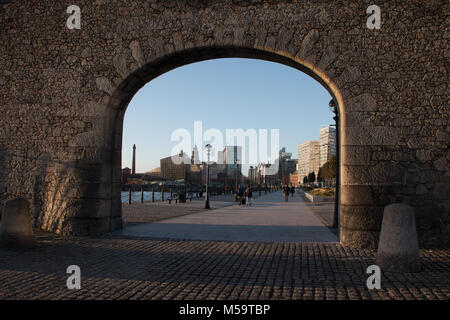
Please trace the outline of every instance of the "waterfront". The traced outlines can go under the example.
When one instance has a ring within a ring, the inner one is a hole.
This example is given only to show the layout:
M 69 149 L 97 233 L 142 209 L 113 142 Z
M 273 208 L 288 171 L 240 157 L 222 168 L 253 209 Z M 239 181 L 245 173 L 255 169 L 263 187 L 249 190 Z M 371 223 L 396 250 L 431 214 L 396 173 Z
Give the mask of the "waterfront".
M 141 191 L 134 191 L 136 192 L 132 192 L 132 203 L 136 203 L 141 201 Z M 129 192 L 127 191 L 122 191 L 121 194 L 121 202 L 124 203 L 128 203 L 129 197 Z M 152 201 L 152 191 L 144 191 L 144 202 L 147 202 Z M 154 192 L 155 197 L 155 201 L 157 201 L 161 200 L 161 192 Z M 165 193 L 165 199 L 167 199 L 170 195 L 170 193 L 166 192 Z

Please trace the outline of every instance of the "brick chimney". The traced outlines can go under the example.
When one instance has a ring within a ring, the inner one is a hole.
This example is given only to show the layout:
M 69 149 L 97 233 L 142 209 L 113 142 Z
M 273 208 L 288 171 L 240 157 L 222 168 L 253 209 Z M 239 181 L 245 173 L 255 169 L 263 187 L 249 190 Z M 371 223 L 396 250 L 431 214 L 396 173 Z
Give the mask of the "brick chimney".
M 134 143 L 133 148 L 133 153 L 132 168 L 132 175 L 136 174 L 136 146 Z

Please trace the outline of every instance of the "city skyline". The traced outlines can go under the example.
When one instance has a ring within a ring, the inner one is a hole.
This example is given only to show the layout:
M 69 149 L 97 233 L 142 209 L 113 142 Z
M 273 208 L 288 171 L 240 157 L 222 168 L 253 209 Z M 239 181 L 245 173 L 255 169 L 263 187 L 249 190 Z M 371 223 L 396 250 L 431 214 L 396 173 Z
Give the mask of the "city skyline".
M 251 59 L 215 59 L 185 66 L 164 74 L 150 82 L 139 91 L 132 99 L 125 114 L 122 151 L 122 168 L 131 167 L 132 157 L 131 149 L 134 143 L 137 147 L 137 155 L 136 172 L 147 172 L 159 166 L 159 159 L 169 156 L 176 143 L 170 140 L 173 131 L 181 127 L 193 133 L 194 121 L 204 121 L 204 131 L 214 127 L 224 133 L 229 129 L 280 129 L 280 146 L 294 153 L 300 141 L 318 139 L 318 128 L 334 123 L 333 115 L 327 107 L 331 97 L 324 87 L 311 77 L 298 70 L 276 63 Z M 200 154 L 203 150 L 202 146 L 197 146 Z M 190 153 L 194 146 L 193 142 L 190 149 L 185 151 Z M 149 139 L 152 135 L 157 138 Z
M 189 152 L 185 150 L 181 150 L 186 157 L 185 162 L 186 164 L 190 163 L 192 164 L 196 163 L 197 164 L 201 164 L 206 161 L 193 162 L 192 159 L 193 151 L 189 157 Z M 218 151 L 219 155 L 216 160 L 211 160 L 210 163 L 224 164 L 227 163 L 221 155 L 226 151 Z M 298 155 L 299 151 L 297 149 L 297 153 L 288 152 L 290 159 L 295 160 L 299 159 Z M 160 165 L 152 168 L 148 170 L 140 172 L 136 170 L 136 174 L 140 174 L 152 172 L 156 169 L 160 169 Z M 305 143 L 310 142 L 315 142 L 320 143 L 320 141 L 310 140 L 308 141 L 304 141 L 298 144 L 298 146 Z M 163 159 L 178 156 L 176 155 L 170 155 L 168 154 L 159 160 Z M 128 168 L 128 169 L 132 170 L 133 164 L 130 166 L 122 166 L 122 170 Z M 134 143 L 132 150 L 133 157 L 137 148 Z M 225 146 L 225 149 L 230 147 L 235 148 L 240 148 L 240 146 L 231 145 L 229 146 Z M 255 164 L 257 165 L 270 164 L 270 162 L 260 162 Z M 191 151 L 198 150 L 197 145 L 195 145 Z M 132 163 L 138 162 L 137 158 L 133 158 Z M 285 147 L 280 148 L 280 153 L 284 149 L 288 151 Z M 297 154 L 297 158 L 291 157 L 296 154 Z M 246 164 L 245 167 L 250 167 L 250 164 Z M 233 163 L 228 163 L 229 165 L 233 165 Z M 319 147 L 323 147 L 320 144 Z

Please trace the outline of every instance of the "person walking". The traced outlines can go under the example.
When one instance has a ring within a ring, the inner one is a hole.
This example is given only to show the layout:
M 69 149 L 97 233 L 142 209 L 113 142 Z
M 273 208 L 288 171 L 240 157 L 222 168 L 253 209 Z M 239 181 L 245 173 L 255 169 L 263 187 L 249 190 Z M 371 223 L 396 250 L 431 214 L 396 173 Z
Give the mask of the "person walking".
M 295 191 L 295 187 L 293 186 L 291 186 L 291 191 L 292 197 L 294 197 Z
M 239 187 L 239 205 L 245 204 L 244 192 L 244 188 L 243 187 Z
M 245 190 L 246 202 L 246 206 L 252 205 L 253 199 L 252 192 L 250 187 L 247 187 L 246 192 Z
M 283 191 L 285 202 L 288 202 L 289 193 L 289 189 L 287 185 L 285 185 L 285 188 L 284 186 Z

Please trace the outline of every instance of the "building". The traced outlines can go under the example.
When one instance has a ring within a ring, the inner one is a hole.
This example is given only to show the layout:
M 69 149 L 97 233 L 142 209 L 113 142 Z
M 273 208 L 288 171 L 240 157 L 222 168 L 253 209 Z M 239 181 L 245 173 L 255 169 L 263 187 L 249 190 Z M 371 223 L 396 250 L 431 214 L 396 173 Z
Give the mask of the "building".
M 224 164 L 234 164 L 237 159 L 240 163 L 242 160 L 242 147 L 240 146 L 225 146 L 224 150 L 223 151 L 223 158 Z
M 298 160 L 290 158 L 292 157 L 292 153 L 290 153 L 286 152 L 286 148 L 284 146 L 279 152 L 279 167 L 277 176 L 279 181 L 280 182 L 284 185 L 289 183 L 289 175 L 294 172 L 296 171 L 297 167 L 297 161 Z
M 200 165 L 201 163 L 200 158 L 199 160 L 199 155 L 197 146 L 195 145 L 192 152 L 191 160 L 191 164 L 194 165 Z
M 197 185 L 202 183 L 202 165 L 200 164 L 191 164 L 189 168 L 189 174 L 187 180 L 188 183 L 192 184 Z
M 298 172 L 295 172 L 290 174 L 290 184 L 293 186 L 297 186 L 301 183 L 299 183 L 299 179 Z
M 162 176 L 161 172 L 161 168 L 159 167 L 156 168 L 151 170 L 145 173 L 145 180 L 148 181 L 156 181 L 160 180 Z
M 209 171 L 210 181 L 211 183 L 215 181 L 218 182 L 225 183 L 225 170 L 226 166 L 224 164 L 214 163 L 210 163 L 209 166 Z M 206 184 L 206 176 L 207 166 L 205 162 L 201 166 L 202 176 L 201 180 L 203 184 Z
M 297 170 L 299 178 L 298 179 L 303 182 L 303 176 L 308 176 L 309 173 L 314 172 L 317 178 L 320 166 L 320 141 L 308 141 L 298 145 L 298 159 Z
M 336 155 L 336 129 L 330 126 L 326 127 L 325 127 L 320 130 L 320 167 L 322 167 L 331 157 Z
M 160 160 L 161 174 L 162 179 L 171 181 L 180 180 L 187 181 L 190 170 L 191 162 L 190 158 L 182 150 L 179 154 L 164 158 Z
M 242 161 L 242 146 L 225 146 L 224 151 L 217 151 L 217 160 L 218 158 L 217 164 L 222 165 L 224 176 L 227 184 L 232 184 L 233 186 L 236 182 L 236 175 L 238 178 L 238 183 L 240 183 L 241 177 L 240 169 L 240 165 Z M 236 161 L 240 162 L 236 165 Z
M 127 167 L 122 169 L 122 184 L 126 184 L 128 181 L 128 179 L 131 175 L 131 169 Z
M 258 175 L 260 178 L 261 184 L 266 185 L 273 185 L 277 184 L 278 175 L 276 174 L 268 174 L 273 170 L 268 170 L 271 166 L 271 164 L 260 164 L 257 169 Z

